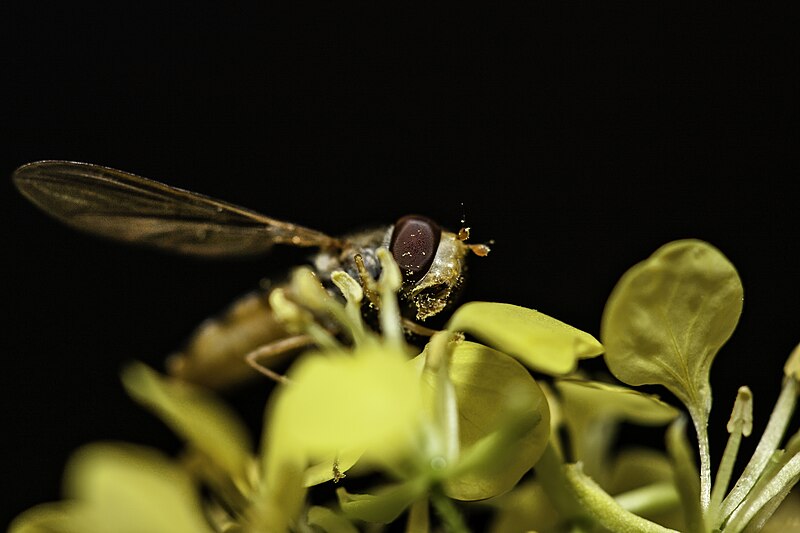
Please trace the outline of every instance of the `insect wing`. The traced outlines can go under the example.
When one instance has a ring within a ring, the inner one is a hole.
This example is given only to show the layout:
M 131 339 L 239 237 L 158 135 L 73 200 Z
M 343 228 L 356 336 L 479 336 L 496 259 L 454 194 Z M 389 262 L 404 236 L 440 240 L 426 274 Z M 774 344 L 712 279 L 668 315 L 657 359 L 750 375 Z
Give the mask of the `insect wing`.
M 14 171 L 13 180 L 20 192 L 41 209 L 68 225 L 91 233 L 127 242 L 133 242 L 187 254 L 207 257 L 249 255 L 265 252 L 275 243 L 303 246 L 331 247 L 339 245 L 338 241 L 322 233 L 297 225 L 273 219 L 234 205 L 118 170 L 91 164 L 63 161 L 41 161 L 25 165 Z

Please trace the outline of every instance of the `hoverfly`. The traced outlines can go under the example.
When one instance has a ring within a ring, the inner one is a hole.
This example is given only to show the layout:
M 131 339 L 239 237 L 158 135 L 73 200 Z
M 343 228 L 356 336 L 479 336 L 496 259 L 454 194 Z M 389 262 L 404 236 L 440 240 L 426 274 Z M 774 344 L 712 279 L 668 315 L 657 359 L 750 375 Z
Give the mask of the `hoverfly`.
M 343 270 L 363 283 L 365 274 L 377 278 L 380 268 L 375 252 L 381 245 L 389 249 L 404 275 L 399 297 L 411 319 L 406 319 L 409 329 L 415 329 L 413 319 L 422 321 L 439 313 L 451 304 L 464 280 L 465 258 L 469 252 L 484 256 L 489 247 L 466 243 L 468 228 L 455 233 L 441 229 L 433 220 L 417 215 L 402 216 L 395 224 L 349 234 L 338 238 L 295 224 L 274 219 L 244 208 L 118 170 L 92 164 L 64 161 L 40 161 L 23 165 L 14 172 L 13 181 L 22 194 L 42 210 L 69 226 L 105 237 L 202 257 L 240 256 L 265 253 L 275 244 L 318 248 L 310 261 L 321 281 L 329 286 L 332 271 Z M 308 339 L 290 336 L 271 314 L 266 291 L 260 291 L 241 297 L 223 314 L 202 323 L 192 335 L 183 350 L 169 359 L 168 370 L 177 377 L 211 387 L 223 387 L 241 380 L 253 372 L 245 362 L 245 355 L 263 346 L 271 346 L 274 354 L 308 345 Z

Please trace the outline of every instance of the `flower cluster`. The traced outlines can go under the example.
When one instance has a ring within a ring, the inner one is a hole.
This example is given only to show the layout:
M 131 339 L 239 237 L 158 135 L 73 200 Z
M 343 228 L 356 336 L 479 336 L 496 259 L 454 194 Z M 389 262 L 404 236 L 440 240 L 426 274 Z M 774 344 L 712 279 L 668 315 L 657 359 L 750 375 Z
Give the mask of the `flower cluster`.
M 491 513 L 491 529 L 496 532 L 686 531 L 691 533 L 787 530 L 800 522 L 800 508 L 789 493 L 800 477 L 800 432 L 783 442 L 797 397 L 800 374 L 800 348 L 794 352 L 784 370 L 782 391 L 760 443 L 739 479 L 729 489 L 740 440 L 752 432 L 751 395 L 747 387 L 740 389 L 728 427 L 731 436 L 713 481 L 707 431 L 712 399 L 708 376 L 713 359 L 735 328 L 742 306 L 742 287 L 735 269 L 717 249 L 698 240 L 672 242 L 626 273 L 611 294 L 602 319 L 602 344 L 590 335 L 539 312 L 505 303 L 473 302 L 462 305 L 420 351 L 406 343 L 396 297 L 402 278 L 389 253 L 380 249 L 381 277 L 358 282 L 341 271 L 331 279 L 343 297 L 332 296 L 308 269 L 297 269 L 287 287 L 273 290 L 269 304 L 289 329 L 312 337 L 316 346 L 300 356 L 276 387 L 265 410 L 261 440 L 257 448 L 239 418 L 211 392 L 134 363 L 123 372 L 123 385 L 133 398 L 165 421 L 187 444 L 178 459 L 149 448 L 125 444 L 92 444 L 78 451 L 66 469 L 65 501 L 38 506 L 20 515 L 10 528 L 11 532 L 267 532 L 300 531 L 354 532 L 366 524 L 389 524 L 405 516 L 407 532 L 469 531 L 463 512 Z M 613 437 L 622 422 L 666 427 L 666 453 L 653 449 L 616 450 Z M 579 360 L 603 355 L 610 372 L 625 385 L 590 380 L 578 370 Z M 377 297 L 380 335 L 364 325 L 362 316 L 363 282 Z M 684 404 L 688 417 L 657 398 L 628 387 L 661 384 Z M 347 492 L 347 482 L 366 474 L 381 484 L 366 493 Z M 334 501 L 324 501 L 311 487 L 327 483 L 339 483 Z M 699 443 L 699 470 L 685 431 L 690 419 Z

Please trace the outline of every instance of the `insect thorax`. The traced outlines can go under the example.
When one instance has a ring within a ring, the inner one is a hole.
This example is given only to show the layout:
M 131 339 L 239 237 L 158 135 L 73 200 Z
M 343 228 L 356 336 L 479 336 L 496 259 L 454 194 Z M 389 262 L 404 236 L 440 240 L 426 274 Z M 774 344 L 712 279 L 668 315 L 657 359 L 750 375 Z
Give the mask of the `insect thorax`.
M 343 240 L 346 244 L 340 249 L 323 249 L 312 257 L 312 262 L 323 284 L 329 284 L 332 273 L 338 270 L 344 271 L 356 280 L 360 279 L 355 260 L 356 255 L 361 256 L 366 270 L 374 279 L 380 275 L 381 268 L 375 252 L 378 248 L 385 245 L 391 227 L 384 226 L 354 233 L 346 236 Z
M 466 247 L 456 235 L 450 232 L 444 231 L 429 270 L 420 280 L 409 279 L 404 272 L 404 282 L 400 292 L 400 298 L 404 306 L 404 313 L 410 318 L 424 320 L 437 314 L 451 305 L 455 299 L 463 281 Z M 321 280 L 326 286 L 331 287 L 330 277 L 333 272 L 339 270 L 345 271 L 356 280 L 361 279 L 354 259 L 356 255 L 360 256 L 367 271 L 373 278 L 378 278 L 381 268 L 375 251 L 381 246 L 389 247 L 393 226 L 377 228 L 363 231 L 346 236 L 344 240 L 346 244 L 341 249 L 321 251 L 312 258 L 312 262 Z

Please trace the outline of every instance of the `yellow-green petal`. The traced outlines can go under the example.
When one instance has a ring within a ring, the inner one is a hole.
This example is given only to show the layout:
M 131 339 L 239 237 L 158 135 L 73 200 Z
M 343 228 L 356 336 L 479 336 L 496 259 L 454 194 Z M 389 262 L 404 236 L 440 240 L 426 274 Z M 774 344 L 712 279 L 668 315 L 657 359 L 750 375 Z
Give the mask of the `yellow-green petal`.
M 464 464 L 457 468 L 459 476 L 445 480 L 445 490 L 450 497 L 462 500 L 473 500 L 489 498 L 510 490 L 517 482 L 537 461 L 545 448 L 549 434 L 549 410 L 543 394 L 527 370 L 511 357 L 480 344 L 465 341 L 455 347 L 450 357 L 450 378 L 454 387 L 457 401 L 460 448 L 463 458 L 469 458 L 473 446 L 499 445 L 491 465 L 480 460 L 474 464 L 474 469 L 467 469 Z
M 574 370 L 579 359 L 597 356 L 603 352 L 603 346 L 591 335 L 537 311 L 509 304 L 485 302 L 471 302 L 462 306 L 453 314 L 447 326 L 450 331 L 461 331 L 471 334 L 483 342 L 518 359 L 533 370 L 554 375 L 564 375 Z
M 563 399 L 564 416 L 573 417 L 579 415 L 583 418 L 609 417 L 642 425 L 663 425 L 674 419 L 679 413 L 675 408 L 660 400 L 658 396 L 646 394 L 626 387 L 594 381 L 560 380 L 555 383 Z
M 343 488 L 337 489 L 337 496 L 341 507 L 346 516 L 353 519 L 385 524 L 393 521 L 409 506 L 426 495 L 428 490 L 429 481 L 423 477 L 418 477 L 408 481 L 379 489 L 373 494 L 350 494 Z
M 196 386 L 160 375 L 142 363 L 134 363 L 124 370 L 122 378 L 126 390 L 138 402 L 151 410 L 192 446 L 203 454 L 231 477 L 239 481 L 246 480 L 249 467 L 253 464 L 252 443 L 247 430 L 236 414 L 210 392 Z
M 74 455 L 67 466 L 65 478 L 65 491 L 67 496 L 85 504 L 87 511 L 83 518 L 88 518 L 84 531 L 88 532 L 155 533 L 194 533 L 211 532 L 200 504 L 199 495 L 187 472 L 156 450 L 139 446 L 118 444 L 92 444 L 81 449 Z
M 510 492 L 490 501 L 497 510 L 490 528 L 491 533 L 517 533 L 525 531 L 555 531 L 561 519 L 550 501 L 544 488 L 538 483 L 534 481 L 519 484 Z
M 316 526 L 327 533 L 358 533 L 357 528 L 346 518 L 326 507 L 316 506 L 312 506 L 308 511 L 307 521 L 309 525 Z
M 653 449 L 639 448 L 633 448 L 622 451 L 615 459 L 608 489 L 609 493 L 616 496 L 622 493 L 631 494 L 637 490 L 647 486 L 651 487 L 668 484 L 674 487 L 673 481 L 674 473 L 670 459 L 662 452 Z M 650 501 L 646 512 L 641 510 L 636 513 L 663 526 L 680 531 L 684 530 L 684 522 L 680 502 L 667 502 L 663 501 L 658 502 Z
M 609 491 L 612 494 L 628 491 L 647 485 L 672 480 L 673 472 L 669 458 L 662 452 L 654 449 L 640 448 L 631 448 L 623 451 L 617 456 L 614 462 Z
M 306 460 L 323 460 L 336 455 L 341 450 L 365 450 L 365 458 L 387 461 L 406 453 L 415 441 L 422 417 L 422 407 L 419 374 L 408 364 L 404 354 L 382 345 L 370 344 L 352 352 L 333 350 L 307 355 L 296 363 L 289 372 L 290 384 L 278 391 L 274 424 L 268 429 L 276 446 Z
M 92 533 L 91 526 L 91 516 L 87 507 L 83 502 L 65 501 L 41 504 L 27 510 L 15 518 L 9 526 L 8 533 Z
M 333 454 L 329 457 L 316 463 L 305 470 L 304 477 L 304 486 L 309 487 L 323 483 L 334 479 L 336 475 L 334 468 L 341 474 L 345 474 L 349 469 L 353 467 L 363 454 L 363 449 L 356 452 L 344 452 L 337 454 Z
M 585 472 L 601 485 L 607 488 L 610 474 L 609 454 L 618 425 L 624 421 L 642 425 L 660 425 L 668 423 L 678 415 L 678 411 L 660 400 L 655 396 L 644 394 L 626 387 L 592 381 L 560 380 L 555 385 L 561 395 L 563 416 L 569 432 L 572 451 L 574 460 L 583 462 Z

